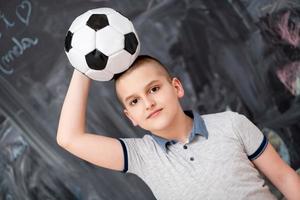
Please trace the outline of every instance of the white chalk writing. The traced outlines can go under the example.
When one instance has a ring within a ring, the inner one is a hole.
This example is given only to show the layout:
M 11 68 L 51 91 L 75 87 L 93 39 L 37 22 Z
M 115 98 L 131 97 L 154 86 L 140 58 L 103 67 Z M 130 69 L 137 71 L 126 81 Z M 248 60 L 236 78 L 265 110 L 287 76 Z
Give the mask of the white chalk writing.
M 29 23 L 31 15 L 32 7 L 31 2 L 27 0 L 23 0 L 20 4 L 17 5 L 15 9 L 15 13 L 17 17 L 21 22 L 27 26 L 29 25 Z M 8 18 L 1 10 L 0 12 L 0 22 L 3 22 L 5 25 L 6 29 L 7 29 L 11 28 L 15 26 L 15 22 L 9 19 Z M 1 31 L 0 33 L 0 40 L 3 33 Z
M 30 17 L 31 15 L 31 4 L 28 0 L 24 0 L 20 3 L 22 4 L 17 5 L 16 10 L 16 14 L 20 21 L 23 23 L 27 26 L 28 26 Z
M 0 15 L 0 19 L 3 23 L 4 21 L 4 23 L 6 27 L 6 28 L 10 28 L 14 26 L 15 24 L 16 23 L 12 22 L 8 19 L 7 18 L 2 12 Z
M 13 68 L 9 66 L 10 63 L 14 61 L 14 59 L 22 55 L 26 49 L 27 49 L 38 44 L 38 38 L 33 38 L 25 37 L 19 40 L 17 38 L 13 37 L 12 36 L 12 40 L 14 44 L 11 49 L 8 50 L 0 59 L 0 70 L 6 74 L 12 74 L 14 70 L 13 69 Z
M 11 46 L 3 55 L 0 55 L 0 72 L 2 72 L 8 75 L 13 73 L 14 71 L 13 67 L 11 65 L 15 59 L 23 55 L 24 52 L 28 49 L 32 47 L 37 45 L 39 40 L 37 37 L 28 37 L 18 38 L 14 36 L 11 36 L 11 40 L 13 44 Z M 15 8 L 15 13 L 17 17 L 18 20 L 26 26 L 28 26 L 30 21 L 31 14 L 32 8 L 31 2 L 28 0 L 22 0 Z M 6 15 L 0 11 L 0 21 L 4 22 L 6 29 L 11 28 L 18 28 L 13 26 L 15 26 L 15 22 L 9 19 L 5 16 Z M 0 32 L 0 39 L 5 36 Z

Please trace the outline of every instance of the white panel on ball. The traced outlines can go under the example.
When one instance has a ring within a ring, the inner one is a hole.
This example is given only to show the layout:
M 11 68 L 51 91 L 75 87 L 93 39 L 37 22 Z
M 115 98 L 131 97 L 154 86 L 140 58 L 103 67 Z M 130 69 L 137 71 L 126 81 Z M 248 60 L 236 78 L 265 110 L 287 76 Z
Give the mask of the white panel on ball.
M 111 73 L 107 70 L 106 69 L 102 70 L 97 70 L 89 69 L 86 73 L 87 76 L 95 80 L 100 81 L 107 81 L 111 80 L 114 74 Z
M 110 71 L 115 74 L 115 73 L 119 73 L 124 71 L 130 66 L 131 62 L 131 57 L 132 55 L 126 51 L 125 50 L 121 50 L 120 52 L 115 53 L 115 54 L 110 56 L 108 62 L 107 61 L 107 66 L 106 68 Z
M 132 32 L 131 22 L 126 18 L 117 12 L 107 16 L 110 26 L 111 26 L 118 31 L 123 34 L 128 34 L 126 33 Z
M 113 28 L 109 26 L 106 26 L 106 27 L 96 32 L 96 48 L 106 55 L 109 56 L 123 49 L 124 47 L 124 35 L 123 35 L 118 32 Z
M 96 48 L 95 41 L 95 36 L 96 32 L 94 30 L 87 26 L 83 26 L 74 33 L 71 45 L 83 54 L 87 54 L 92 51 Z
M 87 72 L 89 68 L 86 62 L 84 54 L 83 54 L 76 49 L 74 48 L 73 48 L 69 51 L 68 55 L 67 55 L 72 66 L 74 67 L 83 73 Z
M 93 9 L 89 10 L 90 13 L 95 14 L 99 14 L 99 13 L 108 15 L 114 13 L 118 12 L 110 8 L 95 8 L 97 9 Z

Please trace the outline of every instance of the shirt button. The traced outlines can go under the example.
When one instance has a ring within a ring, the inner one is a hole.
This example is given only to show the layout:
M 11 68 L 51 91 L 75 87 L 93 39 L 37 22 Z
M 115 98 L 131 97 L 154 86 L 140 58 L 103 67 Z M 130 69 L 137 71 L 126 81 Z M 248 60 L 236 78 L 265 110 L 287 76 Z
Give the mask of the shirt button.
M 195 159 L 192 157 L 190 157 L 190 160 L 193 161 Z
M 185 149 L 187 149 L 187 146 L 185 145 L 182 147 Z

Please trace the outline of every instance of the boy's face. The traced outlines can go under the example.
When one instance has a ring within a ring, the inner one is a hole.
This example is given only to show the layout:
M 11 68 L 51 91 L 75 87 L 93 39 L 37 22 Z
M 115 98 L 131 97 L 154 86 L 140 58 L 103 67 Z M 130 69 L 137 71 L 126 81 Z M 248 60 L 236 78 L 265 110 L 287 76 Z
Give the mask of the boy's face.
M 178 98 L 183 97 L 184 93 L 183 87 L 178 79 L 174 77 L 172 80 L 168 80 L 164 69 L 156 62 L 147 62 L 127 74 L 125 74 L 120 78 L 116 84 L 116 90 L 125 107 L 124 112 L 126 116 L 130 119 L 134 126 L 138 125 L 142 128 L 153 132 L 163 130 L 169 126 L 178 110 L 181 106 Z M 148 118 L 150 114 L 158 109 L 162 109 L 158 115 L 154 117 Z

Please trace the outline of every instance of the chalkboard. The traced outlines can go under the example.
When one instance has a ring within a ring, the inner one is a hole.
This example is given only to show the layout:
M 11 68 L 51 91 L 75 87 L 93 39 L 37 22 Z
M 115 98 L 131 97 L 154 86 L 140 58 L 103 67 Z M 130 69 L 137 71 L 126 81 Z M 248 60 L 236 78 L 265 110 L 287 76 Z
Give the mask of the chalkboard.
M 294 3 L 279 4 L 277 0 L 272 2 L 259 0 L 247 1 L 192 1 L 170 0 L 160 1 L 126 0 L 122 1 L 80 0 L 55 1 L 45 0 L 14 0 L 8 1 L 0 0 L 0 153 L 0 199 L 155 199 L 150 189 L 143 181 L 134 175 L 127 175 L 95 166 L 68 153 L 56 144 L 56 133 L 60 112 L 73 70 L 64 52 L 64 39 L 71 22 L 79 15 L 90 9 L 101 7 L 110 7 L 120 12 L 132 21 L 141 41 L 141 54 L 148 54 L 157 58 L 166 65 L 172 74 L 182 80 L 185 90 L 185 97 L 180 100 L 184 109 L 197 109 L 202 114 L 232 110 L 246 115 L 277 145 L 277 149 L 286 162 L 296 169 L 300 167 L 300 139 L 299 134 L 300 124 L 299 78 L 299 43 L 293 44 L 271 28 L 270 19 L 279 24 L 276 16 L 285 20 L 288 12 L 288 20 L 299 25 L 299 5 Z M 87 113 L 87 128 L 92 133 L 114 137 L 142 137 L 147 131 L 132 126 L 128 119 L 122 113 L 122 109 L 115 96 L 113 82 L 93 82 L 89 95 L 89 101 Z M 287 72 L 298 72 L 297 76 L 292 76 Z M 274 188 L 275 195 L 282 197 Z

